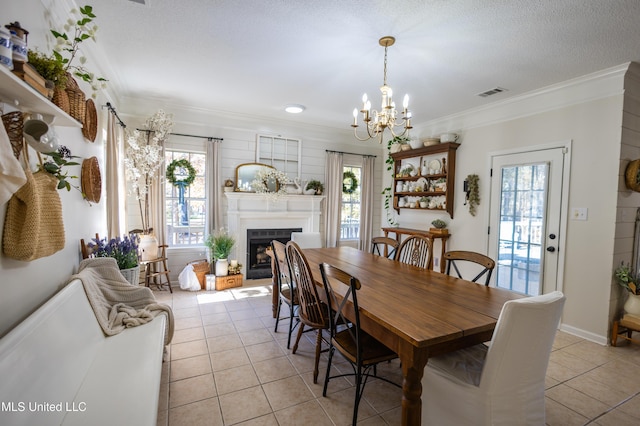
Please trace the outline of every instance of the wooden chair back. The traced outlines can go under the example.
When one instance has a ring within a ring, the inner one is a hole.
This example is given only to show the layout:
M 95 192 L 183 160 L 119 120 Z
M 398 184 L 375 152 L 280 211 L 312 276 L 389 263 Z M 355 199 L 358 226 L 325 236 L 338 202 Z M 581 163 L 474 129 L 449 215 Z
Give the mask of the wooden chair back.
M 405 239 L 400 245 L 397 251 L 395 260 L 421 268 L 428 269 L 432 262 L 433 253 L 430 240 L 424 237 L 417 235 L 412 235 Z
M 278 240 L 272 240 L 271 244 L 274 261 L 275 271 L 278 277 L 274 277 L 278 286 L 280 298 L 285 298 L 288 303 L 292 301 L 295 297 L 294 290 L 289 274 L 289 270 L 287 262 L 286 251 L 286 245 Z
M 444 254 L 444 259 L 447 263 L 446 268 L 446 274 L 451 275 L 451 269 L 452 265 L 459 279 L 463 278 L 456 262 L 469 262 L 478 265 L 483 268 L 471 281 L 476 282 L 484 275 L 486 276 L 485 281 L 485 285 L 488 286 L 491 278 L 492 272 L 495 266 L 495 261 L 489 257 L 480 253 L 469 251 L 450 251 Z
M 381 256 L 385 256 L 391 259 L 395 258 L 396 251 L 400 244 L 397 240 L 387 237 L 379 236 L 372 238 L 372 244 L 371 253 Z
M 310 327 L 318 329 L 327 328 L 328 322 L 326 304 L 324 304 L 319 296 L 318 289 L 312 276 L 310 268 L 307 260 L 300 248 L 294 241 L 289 241 L 286 245 L 286 252 L 289 271 L 289 275 L 295 283 L 296 287 L 299 304 L 299 317 L 302 322 Z
M 100 240 L 98 233 L 96 233 L 95 236 L 95 240 L 90 240 L 90 242 L 85 243 L 85 240 L 83 239 L 80 240 L 80 245 L 81 249 L 82 259 L 86 259 L 92 257 L 93 257 L 93 253 L 94 249 L 95 248 L 90 245 L 95 245 L 96 241 Z

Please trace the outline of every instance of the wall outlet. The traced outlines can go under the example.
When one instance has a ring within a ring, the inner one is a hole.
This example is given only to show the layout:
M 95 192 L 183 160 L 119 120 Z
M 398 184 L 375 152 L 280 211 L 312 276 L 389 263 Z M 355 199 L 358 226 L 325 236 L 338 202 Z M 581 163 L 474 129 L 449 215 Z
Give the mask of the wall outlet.
M 588 217 L 588 208 L 575 208 L 575 207 L 571 209 L 571 214 L 570 216 L 571 220 L 587 221 Z

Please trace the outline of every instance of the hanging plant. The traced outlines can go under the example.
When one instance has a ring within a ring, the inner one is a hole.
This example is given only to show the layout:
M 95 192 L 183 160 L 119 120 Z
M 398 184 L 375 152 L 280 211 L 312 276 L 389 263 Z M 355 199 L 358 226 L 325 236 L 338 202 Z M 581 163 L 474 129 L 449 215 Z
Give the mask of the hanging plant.
M 385 207 L 387 222 L 392 226 L 397 226 L 399 225 L 394 216 L 392 206 L 392 190 L 391 186 L 387 186 L 382 190 L 381 194 L 385 196 L 384 207 Z M 392 175 L 392 183 L 395 176 L 393 170 L 394 161 L 391 155 L 392 145 L 396 144 L 396 137 L 387 142 L 387 152 L 388 154 L 385 162 L 387 165 L 387 171 L 390 171 Z
M 469 205 L 469 213 L 473 216 L 475 216 L 477 212 L 476 207 L 480 204 L 479 189 L 479 178 L 477 174 L 471 174 L 466 177 L 465 183 L 465 193 L 466 191 L 465 205 Z
M 351 171 L 347 171 L 343 173 L 343 187 L 342 191 L 346 194 L 352 194 L 357 190 L 358 186 L 358 181 L 356 175 Z
M 172 185 L 177 186 L 182 186 L 186 188 L 191 185 L 194 181 L 196 177 L 196 171 L 189 161 L 185 159 L 181 159 L 179 160 L 173 160 L 167 168 L 166 173 L 166 178 Z M 180 174 L 177 176 L 184 177 L 183 170 L 187 170 L 188 175 L 184 178 L 179 179 L 176 175 L 176 169 L 180 170 Z

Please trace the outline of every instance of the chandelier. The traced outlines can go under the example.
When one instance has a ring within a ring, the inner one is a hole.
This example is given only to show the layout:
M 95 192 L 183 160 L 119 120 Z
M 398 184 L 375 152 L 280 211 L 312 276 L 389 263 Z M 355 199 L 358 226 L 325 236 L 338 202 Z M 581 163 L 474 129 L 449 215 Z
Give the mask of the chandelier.
M 386 36 L 379 39 L 379 44 L 384 47 L 385 51 L 384 56 L 384 74 L 383 84 L 380 88 L 382 95 L 381 108 L 379 112 L 375 110 L 371 111 L 371 103 L 368 99 L 366 93 L 362 97 L 363 106 L 360 111 L 367 131 L 366 137 L 360 137 L 358 134 L 358 109 L 354 107 L 353 114 L 354 119 L 352 126 L 354 129 L 354 135 L 358 140 L 363 141 L 374 138 L 379 136 L 381 144 L 384 131 L 387 127 L 395 138 L 405 135 L 412 128 L 411 123 L 411 113 L 408 109 L 408 95 L 404 96 L 401 121 L 397 122 L 398 112 L 392 99 L 393 91 L 387 84 L 387 48 L 395 43 L 395 38 L 391 36 Z

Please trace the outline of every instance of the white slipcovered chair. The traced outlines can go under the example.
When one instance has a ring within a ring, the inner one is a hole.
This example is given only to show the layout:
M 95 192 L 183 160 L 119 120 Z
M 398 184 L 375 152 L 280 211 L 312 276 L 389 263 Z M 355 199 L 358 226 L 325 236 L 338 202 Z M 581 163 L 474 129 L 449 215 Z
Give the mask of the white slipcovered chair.
M 291 232 L 291 241 L 294 241 L 301 249 L 308 248 L 321 248 L 323 247 L 321 238 L 321 234 L 318 232 Z
M 505 302 L 489 346 L 482 344 L 429 359 L 422 379 L 422 424 L 443 426 L 478 425 L 545 425 L 545 403 L 544 396 L 546 371 L 552 346 L 566 297 L 558 291 L 548 294 Z

